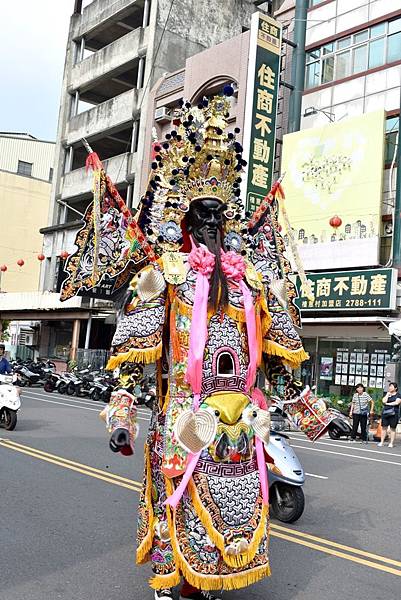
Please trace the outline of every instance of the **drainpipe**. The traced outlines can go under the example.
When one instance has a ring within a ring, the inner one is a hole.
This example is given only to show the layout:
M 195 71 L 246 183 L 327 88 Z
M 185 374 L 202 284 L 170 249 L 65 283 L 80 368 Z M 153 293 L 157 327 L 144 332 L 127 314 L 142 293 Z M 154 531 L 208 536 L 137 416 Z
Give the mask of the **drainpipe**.
M 145 0 L 143 16 L 143 22 L 142 27 L 145 28 L 148 26 L 149 22 L 150 4 L 150 0 Z
M 291 81 L 294 88 L 291 93 L 289 108 L 288 129 L 289 133 L 301 130 L 300 129 L 302 102 L 302 94 L 304 90 L 305 72 L 305 48 L 306 32 L 308 0 L 296 0 L 294 32 L 294 38 L 293 40 L 296 45 L 292 57 Z
M 399 130 L 397 152 L 397 168 L 396 187 L 393 230 L 393 267 L 398 269 L 399 276 L 401 272 L 401 150 L 400 127 L 401 118 L 399 115 Z M 401 112 L 401 86 L 400 88 L 400 114 Z

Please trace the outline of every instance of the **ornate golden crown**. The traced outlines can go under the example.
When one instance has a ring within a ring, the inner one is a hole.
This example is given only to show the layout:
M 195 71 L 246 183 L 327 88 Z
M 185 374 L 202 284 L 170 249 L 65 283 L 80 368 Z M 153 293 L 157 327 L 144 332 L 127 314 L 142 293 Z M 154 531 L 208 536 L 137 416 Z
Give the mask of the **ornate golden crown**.
M 227 132 L 230 102 L 226 96 L 217 96 L 210 99 L 205 99 L 196 107 L 192 107 L 188 101 L 183 103 L 179 122 L 175 130 L 166 135 L 165 141 L 155 144 L 155 157 L 152 163 L 152 172 L 147 191 L 143 199 L 139 222 L 150 242 L 163 251 L 180 250 L 182 239 L 181 222 L 192 201 L 203 198 L 216 198 L 226 205 L 225 216 L 228 221 L 225 226 L 226 232 L 239 229 L 243 210 L 240 194 L 241 173 L 246 163 L 242 158 L 242 147 L 234 135 L 240 131 L 236 128 L 234 132 Z

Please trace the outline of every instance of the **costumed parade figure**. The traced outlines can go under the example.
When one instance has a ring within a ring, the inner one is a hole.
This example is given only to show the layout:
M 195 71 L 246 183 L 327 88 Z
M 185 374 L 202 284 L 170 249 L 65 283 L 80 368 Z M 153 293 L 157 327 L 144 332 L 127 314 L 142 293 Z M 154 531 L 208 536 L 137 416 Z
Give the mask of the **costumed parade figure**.
M 157 395 L 144 452 L 145 472 L 139 507 L 137 563 L 151 561 L 154 575 L 150 582 L 157 599 L 171 599 L 171 589 L 185 579 L 181 597 L 195 599 L 215 598 L 209 591 L 241 589 L 269 575 L 269 504 L 265 446 L 269 441 L 270 419 L 264 395 L 257 387 L 257 374 L 262 371 L 271 385 L 280 389 L 288 417 L 313 441 L 324 433 L 332 420 L 331 414 L 293 379 L 287 367 L 296 368 L 307 358 L 295 326 L 300 326 L 295 287 L 288 277 L 290 269 L 278 223 L 278 201 L 274 189 L 251 219 L 245 217 L 240 196 L 241 172 L 244 166 L 241 145 L 227 129 L 229 102 L 225 97 L 216 97 L 195 107 L 185 102 L 177 128 L 156 146 L 150 182 L 135 222 L 94 155 L 90 160 L 95 169 L 94 201 L 86 216 L 86 222 L 77 239 L 78 251 L 69 261 L 62 295 L 65 299 L 84 289 L 102 285 L 120 291 L 120 309 L 108 369 L 118 369 L 135 384 L 140 384 L 143 364 L 156 363 Z M 111 436 L 110 445 L 113 450 L 132 455 L 137 432 L 135 388 L 120 384 L 104 413 Z

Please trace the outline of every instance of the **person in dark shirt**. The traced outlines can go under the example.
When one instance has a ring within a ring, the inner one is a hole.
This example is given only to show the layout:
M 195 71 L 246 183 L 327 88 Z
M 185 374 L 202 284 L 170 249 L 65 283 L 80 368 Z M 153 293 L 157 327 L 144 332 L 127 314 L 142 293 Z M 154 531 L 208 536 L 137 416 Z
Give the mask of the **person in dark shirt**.
M 382 431 L 381 436 L 381 440 L 378 446 L 383 446 L 386 436 L 388 428 L 390 427 L 390 440 L 389 447 L 393 449 L 396 435 L 396 428 L 398 423 L 400 406 L 401 404 L 401 395 L 399 392 L 397 383 L 393 382 L 389 384 L 387 393 L 382 400 L 384 406 L 383 407 L 381 422 Z
M 0 375 L 10 374 L 12 371 L 12 369 L 6 357 L 5 356 L 5 346 L 2 344 L 0 344 Z

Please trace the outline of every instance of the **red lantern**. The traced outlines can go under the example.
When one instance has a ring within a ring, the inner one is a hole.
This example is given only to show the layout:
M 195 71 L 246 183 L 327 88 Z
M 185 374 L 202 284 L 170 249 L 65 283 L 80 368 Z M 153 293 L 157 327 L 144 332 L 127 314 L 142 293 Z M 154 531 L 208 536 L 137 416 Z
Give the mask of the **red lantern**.
M 7 267 L 4 263 L 3 265 L 1 265 L 0 270 L 1 272 L 5 272 L 7 271 Z
M 37 258 L 41 263 L 45 258 L 44 254 L 41 253 L 37 255 Z
M 24 264 L 25 264 L 23 259 L 19 259 L 17 262 L 18 266 L 22 267 Z
M 64 260 L 66 260 L 68 258 L 69 254 L 68 252 L 64 250 L 60 253 L 60 257 Z
M 342 225 L 342 221 L 340 217 L 337 214 L 330 219 L 329 223 L 332 228 L 336 230 Z

